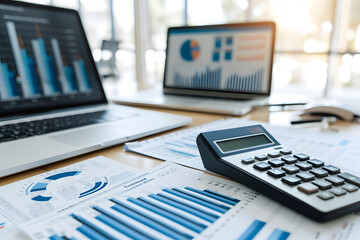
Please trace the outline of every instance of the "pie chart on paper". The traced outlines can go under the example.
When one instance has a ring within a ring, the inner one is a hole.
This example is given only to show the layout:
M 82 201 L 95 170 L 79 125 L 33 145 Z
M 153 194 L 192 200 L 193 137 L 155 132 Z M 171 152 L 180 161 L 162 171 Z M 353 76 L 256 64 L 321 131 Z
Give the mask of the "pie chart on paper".
M 197 40 L 187 40 L 182 44 L 180 52 L 183 59 L 187 61 L 193 61 L 199 58 L 200 54 L 200 46 Z

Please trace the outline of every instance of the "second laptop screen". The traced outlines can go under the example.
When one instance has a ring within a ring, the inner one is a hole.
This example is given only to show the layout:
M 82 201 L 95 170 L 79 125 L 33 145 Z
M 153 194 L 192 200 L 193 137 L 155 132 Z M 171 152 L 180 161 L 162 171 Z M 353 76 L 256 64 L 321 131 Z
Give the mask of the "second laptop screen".
M 207 90 L 217 90 L 246 93 L 268 93 L 270 86 L 273 44 L 273 34 L 274 30 L 270 27 L 243 27 L 177 28 L 171 29 L 168 36 L 167 57 L 165 79 L 165 83 L 166 87 Z

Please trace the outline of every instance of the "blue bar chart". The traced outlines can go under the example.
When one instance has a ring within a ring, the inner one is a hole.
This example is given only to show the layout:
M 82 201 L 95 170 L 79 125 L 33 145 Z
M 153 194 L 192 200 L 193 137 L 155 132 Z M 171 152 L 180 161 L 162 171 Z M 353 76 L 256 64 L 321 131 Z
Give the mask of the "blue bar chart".
M 58 231 L 47 238 L 52 240 L 69 239 L 82 239 L 85 237 L 89 239 L 120 239 L 124 236 L 131 239 L 168 239 L 187 240 L 192 239 L 201 233 L 215 222 L 228 211 L 240 202 L 240 200 L 208 189 L 199 189 L 187 186 L 182 188 L 165 188 L 161 191 L 157 193 L 152 193 L 135 197 L 122 198 L 112 197 L 106 203 L 96 204 L 92 205 L 87 213 L 70 213 L 65 221 L 72 223 L 73 235 L 63 235 Z
M 271 234 L 268 239 L 269 240 L 284 240 L 288 239 L 288 238 L 290 235 L 290 233 L 286 231 L 281 230 L 276 228 Z
M 1 60 L 0 63 L 0 99 L 8 100 L 11 99 L 17 98 L 19 97 L 19 93 L 18 88 L 15 77 L 15 73 L 9 70 L 8 65 L 5 63 L 1 63 Z
M 21 226 L 31 239 L 41 240 L 52 239 L 60 240 L 75 239 L 172 239 L 178 240 L 203 239 L 233 239 L 246 240 L 255 239 L 286 240 L 296 235 L 298 225 L 291 222 L 297 215 L 289 210 L 282 207 L 278 204 L 239 183 L 167 162 L 160 165 L 156 168 L 138 173 L 132 178 L 124 178 L 124 182 L 114 185 L 86 200 L 82 199 L 54 210 L 52 213 L 25 223 Z M 279 222 L 278 219 L 284 219 L 284 216 L 289 217 L 290 221 Z M 43 190 L 46 186 L 38 185 L 35 189 Z M 48 177 L 56 176 L 52 174 Z
M 255 219 L 248 227 L 238 238 L 237 240 L 247 240 L 254 239 L 265 226 L 268 223 Z M 275 228 L 271 233 L 266 239 L 269 240 L 287 240 L 290 235 L 290 233 L 286 231 L 280 230 L 282 229 Z
M 176 87 L 189 88 L 212 89 L 217 89 L 224 88 L 225 90 L 236 91 L 261 92 L 264 87 L 264 69 L 260 69 L 250 74 L 241 74 L 239 73 L 231 74 L 228 76 L 222 76 L 223 72 L 221 67 L 214 70 L 210 70 L 208 66 L 204 72 L 197 72 L 192 76 L 185 76 L 177 72 L 175 73 L 174 78 L 174 84 Z M 223 86 L 221 85 L 222 79 L 225 79 Z
M 86 92 L 91 90 L 91 88 L 88 77 L 86 72 L 84 60 L 80 59 L 78 60 L 74 60 L 73 63 L 75 71 L 76 78 L 80 80 L 79 83 L 79 87 L 80 91 Z
M 222 71 L 220 67 L 214 70 L 210 70 L 209 68 L 206 68 L 205 72 L 196 72 L 193 76 L 187 77 L 179 73 L 175 73 L 174 79 L 175 83 L 175 86 L 179 87 L 188 88 L 197 88 L 214 89 L 218 89 L 220 88 L 221 80 L 221 75 Z
M 56 37 L 51 37 L 51 33 L 42 31 L 38 23 L 32 24 L 32 30 L 28 28 L 25 33 L 23 27 L 20 23 L 12 21 L 6 21 L 5 30 L 10 44 L 9 48 L 11 55 L 4 56 L 7 59 L 0 59 L 0 100 L 9 100 L 21 98 L 31 98 L 90 92 L 92 89 L 85 63 L 79 54 L 70 54 L 68 49 L 65 54 L 61 51 L 61 44 Z M 70 34 L 67 39 L 72 39 Z
M 263 80 L 263 73 L 264 71 L 265 70 L 261 69 L 252 74 L 246 75 L 233 74 L 229 76 L 226 82 L 226 88 L 227 90 L 238 91 L 261 92 L 262 88 Z
M 244 233 L 242 233 L 238 240 L 244 240 L 253 239 L 260 231 L 265 225 L 266 223 L 262 221 L 256 220 L 254 221 L 253 221 L 251 225 L 246 229 Z

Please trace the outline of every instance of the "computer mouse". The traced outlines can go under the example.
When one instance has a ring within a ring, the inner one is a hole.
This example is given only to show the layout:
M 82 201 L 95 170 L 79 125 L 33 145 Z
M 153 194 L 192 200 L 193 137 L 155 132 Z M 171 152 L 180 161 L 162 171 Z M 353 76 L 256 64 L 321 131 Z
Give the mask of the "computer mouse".
M 347 103 L 343 101 L 333 100 L 326 100 L 322 101 L 319 101 L 310 103 L 304 106 L 304 115 L 323 116 L 334 116 L 343 120 L 347 121 L 351 121 L 357 116 L 360 111 L 356 109 L 355 108 L 355 107 L 350 105 L 350 103 Z

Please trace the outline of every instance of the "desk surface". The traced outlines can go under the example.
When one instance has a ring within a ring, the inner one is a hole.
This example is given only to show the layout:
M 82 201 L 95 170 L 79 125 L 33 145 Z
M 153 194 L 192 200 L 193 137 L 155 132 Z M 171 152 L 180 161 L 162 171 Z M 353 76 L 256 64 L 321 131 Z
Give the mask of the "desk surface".
M 2 178 L 0 178 L 0 186 L 2 186 L 17 181 L 48 171 L 63 167 L 80 161 L 98 156 L 104 156 L 139 169 L 149 169 L 161 163 L 162 161 L 130 152 L 123 151 L 123 144 L 108 148 L 87 154 L 75 157 L 65 160 L 33 169 L 23 172 Z M 259 108 L 244 116 L 241 117 L 248 120 L 268 122 L 272 124 L 287 126 L 291 117 L 299 113 L 295 111 L 279 111 L 280 109 L 274 109 L 271 111 L 266 108 Z M 227 117 L 228 116 L 220 115 L 202 113 L 171 110 L 149 108 L 145 108 L 148 109 L 188 116 L 193 118 L 192 123 L 184 127 L 161 133 L 147 137 L 150 138 L 175 131 L 200 125 Z M 341 131 L 339 132 L 352 132 L 356 131 L 360 134 L 360 124 L 352 124 L 347 122 L 339 121 L 333 126 Z M 143 138 L 142 140 L 147 138 Z

